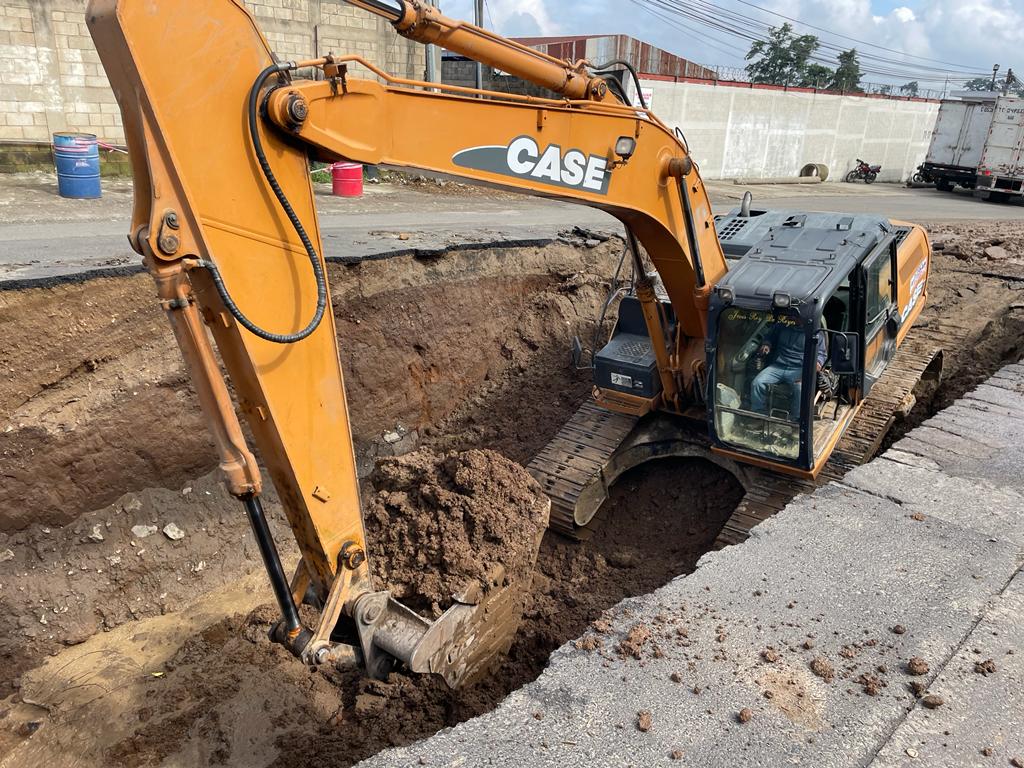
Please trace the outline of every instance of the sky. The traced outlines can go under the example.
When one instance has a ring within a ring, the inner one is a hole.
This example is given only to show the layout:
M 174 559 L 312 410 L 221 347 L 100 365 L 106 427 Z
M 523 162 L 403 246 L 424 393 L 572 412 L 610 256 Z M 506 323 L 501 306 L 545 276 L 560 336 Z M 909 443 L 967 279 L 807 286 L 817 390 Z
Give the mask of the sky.
M 843 48 L 856 47 L 861 51 L 894 60 L 876 65 L 898 75 L 865 74 L 864 81 L 901 82 L 916 79 L 925 87 L 924 78 L 943 79 L 935 70 L 990 72 L 993 64 L 1000 63 L 1003 71 L 1015 65 L 1024 80 L 1024 0 L 746 0 L 758 6 L 831 32 L 797 28 Z M 485 25 L 507 36 L 625 33 L 702 64 L 742 67 L 749 43 L 661 9 L 660 13 L 683 23 L 690 31 L 674 26 L 648 10 L 657 3 L 692 6 L 694 2 L 741 13 L 762 23 L 780 26 L 785 19 L 754 8 L 740 0 L 485 0 Z M 473 0 L 438 0 L 445 15 L 473 20 Z M 891 50 L 870 47 L 835 35 L 844 35 Z

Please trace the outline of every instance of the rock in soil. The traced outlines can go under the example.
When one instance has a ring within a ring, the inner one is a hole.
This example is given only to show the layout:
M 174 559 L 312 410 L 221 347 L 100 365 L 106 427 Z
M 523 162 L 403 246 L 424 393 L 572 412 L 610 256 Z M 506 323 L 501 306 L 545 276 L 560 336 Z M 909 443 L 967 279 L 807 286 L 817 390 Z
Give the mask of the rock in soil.
M 921 699 L 921 703 L 927 708 L 932 709 L 936 709 L 944 705 L 945 701 L 942 697 L 934 694 L 930 694 L 925 696 Z
M 548 521 L 548 502 L 538 484 L 521 466 L 492 451 L 474 450 L 461 453 L 437 454 L 426 450 L 381 461 L 371 479 L 377 491 L 366 506 L 365 519 L 371 566 L 380 584 L 402 603 L 428 617 L 437 617 L 453 603 L 453 595 L 487 587 L 496 567 L 504 568 L 509 583 L 530 585 L 540 541 Z

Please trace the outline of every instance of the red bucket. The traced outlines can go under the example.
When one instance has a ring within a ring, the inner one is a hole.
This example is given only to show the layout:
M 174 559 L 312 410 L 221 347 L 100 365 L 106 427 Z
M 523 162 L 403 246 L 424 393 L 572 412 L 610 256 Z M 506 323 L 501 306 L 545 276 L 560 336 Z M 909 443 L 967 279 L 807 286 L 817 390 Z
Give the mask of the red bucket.
M 331 165 L 332 187 L 334 196 L 351 197 L 357 197 L 363 195 L 363 166 L 357 163 L 339 162 Z

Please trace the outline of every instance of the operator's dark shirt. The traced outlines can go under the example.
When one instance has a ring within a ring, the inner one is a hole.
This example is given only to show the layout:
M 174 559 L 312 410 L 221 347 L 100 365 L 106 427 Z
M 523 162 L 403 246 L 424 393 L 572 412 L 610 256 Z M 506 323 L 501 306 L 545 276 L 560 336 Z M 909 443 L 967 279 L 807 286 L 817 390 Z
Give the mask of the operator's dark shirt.
M 805 335 L 801 326 L 776 323 L 772 327 L 764 341 L 769 346 L 772 363 L 786 369 L 802 369 L 805 341 Z M 826 347 L 823 334 L 819 332 L 815 334 L 817 346 L 817 363 L 823 367 L 826 359 Z

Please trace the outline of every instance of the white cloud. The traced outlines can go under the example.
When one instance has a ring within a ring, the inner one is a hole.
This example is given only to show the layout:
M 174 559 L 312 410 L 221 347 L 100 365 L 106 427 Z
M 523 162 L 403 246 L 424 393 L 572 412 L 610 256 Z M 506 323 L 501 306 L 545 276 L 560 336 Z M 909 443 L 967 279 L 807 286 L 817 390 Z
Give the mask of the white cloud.
M 549 8 L 567 5 L 559 0 L 487 0 L 484 13 L 485 26 L 492 27 L 505 34 L 512 36 L 540 35 L 545 36 L 554 35 L 562 33 L 562 25 L 554 20 L 556 15 Z M 448 15 L 470 20 L 473 20 L 473 0 L 453 0 L 449 2 L 441 1 L 442 11 Z
M 816 26 L 907 54 L 909 58 L 852 41 L 820 34 L 832 44 L 891 59 L 896 63 L 876 64 L 875 69 L 886 68 L 908 74 L 907 79 L 919 79 L 925 68 L 946 69 L 945 65 L 912 57 L 923 57 L 967 65 L 974 72 L 990 71 L 993 63 L 1001 63 L 1004 70 L 1011 65 L 1024 74 L 1024 0 L 903 0 L 904 4 L 891 9 L 879 0 L 750 0 L 756 4 Z M 693 20 L 679 19 L 691 29 L 685 32 L 648 13 L 631 0 L 487 0 L 486 23 L 507 34 L 629 34 L 687 58 L 710 65 L 742 66 L 748 42 L 697 25 Z M 785 20 L 759 12 L 735 0 L 711 0 L 719 7 L 778 26 Z M 472 18 L 473 0 L 440 0 L 444 13 L 463 18 Z M 902 80 L 869 73 L 864 80 Z
M 904 23 L 915 21 L 916 17 L 913 10 L 904 6 L 893 9 L 892 14 L 895 18 Z

